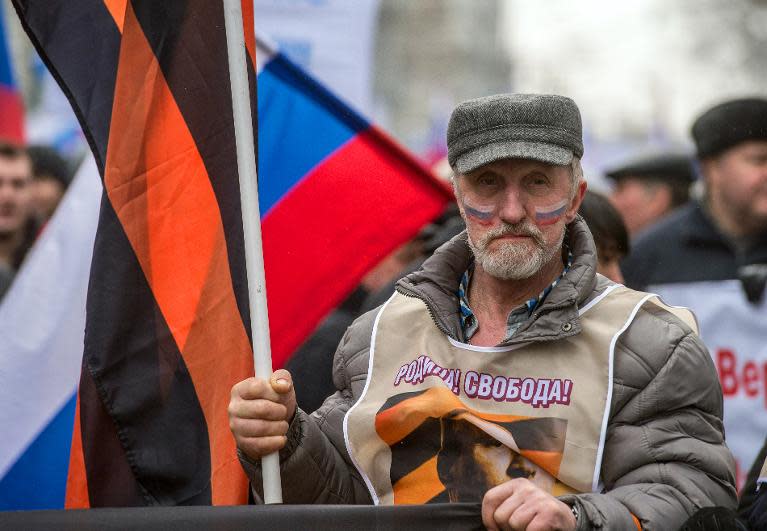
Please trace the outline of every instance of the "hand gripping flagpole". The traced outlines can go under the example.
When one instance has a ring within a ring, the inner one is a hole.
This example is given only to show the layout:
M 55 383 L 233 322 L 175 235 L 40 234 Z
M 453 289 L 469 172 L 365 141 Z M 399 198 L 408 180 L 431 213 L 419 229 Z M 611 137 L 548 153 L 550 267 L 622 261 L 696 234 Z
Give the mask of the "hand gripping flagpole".
M 272 369 L 269 328 L 257 182 L 254 136 L 246 58 L 241 0 L 224 0 L 224 12 L 228 57 L 232 94 L 235 137 L 243 222 L 245 254 L 255 372 L 256 376 L 269 381 Z M 264 500 L 267 504 L 282 503 L 282 494 L 279 467 L 279 456 L 277 452 L 262 457 L 262 469 Z

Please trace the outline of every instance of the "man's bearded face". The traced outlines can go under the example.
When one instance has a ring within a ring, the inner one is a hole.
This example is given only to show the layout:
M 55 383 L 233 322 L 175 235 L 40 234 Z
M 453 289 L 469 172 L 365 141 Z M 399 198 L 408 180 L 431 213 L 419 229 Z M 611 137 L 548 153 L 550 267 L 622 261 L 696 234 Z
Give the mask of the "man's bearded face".
M 531 278 L 560 253 L 565 231 L 565 225 L 574 218 L 579 202 L 574 194 L 570 168 L 566 166 L 555 166 L 525 159 L 506 159 L 484 166 L 469 174 L 458 177 L 455 190 L 461 212 L 467 225 L 468 242 L 475 256 L 476 263 L 491 276 L 504 280 L 517 280 Z

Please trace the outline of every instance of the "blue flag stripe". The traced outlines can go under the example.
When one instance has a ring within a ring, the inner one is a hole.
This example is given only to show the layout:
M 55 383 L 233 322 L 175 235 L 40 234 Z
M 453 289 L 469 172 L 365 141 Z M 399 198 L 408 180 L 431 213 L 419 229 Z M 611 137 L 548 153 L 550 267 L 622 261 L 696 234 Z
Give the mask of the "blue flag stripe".
M 258 75 L 258 112 L 259 128 L 258 149 L 259 205 L 262 217 L 293 187 L 311 170 L 357 134 L 368 127 L 368 123 L 346 107 L 325 89 L 309 78 L 278 53 Z
M 76 393 L 73 393 L 66 403 L 30 445 L 0 481 L 0 510 L 64 509 L 64 505 L 76 400 Z

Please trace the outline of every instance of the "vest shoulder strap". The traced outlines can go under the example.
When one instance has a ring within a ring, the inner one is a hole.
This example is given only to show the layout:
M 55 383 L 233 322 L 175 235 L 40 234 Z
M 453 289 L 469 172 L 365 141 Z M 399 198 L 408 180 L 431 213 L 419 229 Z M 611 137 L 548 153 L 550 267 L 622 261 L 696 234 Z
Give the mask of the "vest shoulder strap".
M 693 330 L 697 336 L 699 333 L 699 326 L 696 318 L 693 312 L 687 308 L 679 306 L 672 306 L 665 303 L 659 296 L 655 295 L 648 300 L 650 302 L 660 307 L 673 314 Z

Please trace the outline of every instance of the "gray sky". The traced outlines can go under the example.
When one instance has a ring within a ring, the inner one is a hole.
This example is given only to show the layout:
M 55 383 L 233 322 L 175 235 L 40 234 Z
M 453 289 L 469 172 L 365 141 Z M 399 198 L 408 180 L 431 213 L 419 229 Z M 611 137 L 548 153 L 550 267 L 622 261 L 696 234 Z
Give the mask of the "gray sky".
M 506 44 L 512 57 L 512 87 L 517 92 L 556 92 L 574 97 L 581 109 L 586 131 L 598 140 L 633 139 L 637 144 L 660 137 L 658 131 L 665 131 L 669 140 L 690 148 L 689 127 L 696 115 L 710 106 L 728 97 L 759 94 L 767 96 L 767 2 L 756 0 L 674 0 L 633 0 L 622 2 L 603 0 L 506 0 L 504 16 Z

